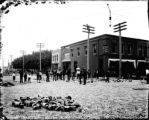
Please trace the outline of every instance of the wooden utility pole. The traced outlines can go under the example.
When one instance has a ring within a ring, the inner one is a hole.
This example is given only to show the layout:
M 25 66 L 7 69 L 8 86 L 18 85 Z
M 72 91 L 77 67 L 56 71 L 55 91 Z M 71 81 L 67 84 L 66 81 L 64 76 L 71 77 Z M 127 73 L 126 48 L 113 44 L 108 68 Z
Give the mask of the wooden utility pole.
M 121 22 L 123 23 L 119 23 L 115 25 L 114 26 L 114 32 L 119 32 L 119 79 L 121 79 L 121 73 L 122 75 L 121 71 L 122 65 L 121 66 L 122 52 L 122 44 L 121 35 L 121 31 L 128 29 L 124 27 L 128 26 L 124 24 L 126 24 L 126 22 Z
M 90 40 L 89 36 L 90 34 L 94 34 L 95 29 L 94 31 L 95 28 L 91 26 L 90 27 L 88 24 L 84 25 L 83 24 L 84 28 L 82 29 L 86 30 L 82 32 L 88 33 L 87 47 L 87 70 L 91 69 L 90 68 L 90 64 L 89 59 L 90 53 L 89 55 L 90 47 L 89 46 L 90 42 L 89 44 Z
M 37 43 L 37 47 L 39 47 L 40 49 L 40 54 L 39 58 L 40 66 L 39 65 L 40 68 L 40 72 L 41 70 L 41 49 L 43 46 L 44 48 L 44 43 Z
M 22 55 L 23 59 L 23 75 L 24 73 L 24 57 L 25 51 L 23 50 L 21 50 Z

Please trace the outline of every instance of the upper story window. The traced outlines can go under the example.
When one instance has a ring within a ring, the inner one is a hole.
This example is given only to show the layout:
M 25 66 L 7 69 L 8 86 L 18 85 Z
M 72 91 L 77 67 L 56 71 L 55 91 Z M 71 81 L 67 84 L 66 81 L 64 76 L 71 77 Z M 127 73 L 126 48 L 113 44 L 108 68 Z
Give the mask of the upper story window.
M 57 56 L 57 63 L 58 61 L 58 54 Z
M 97 45 L 95 44 L 93 44 L 93 54 L 96 54 L 97 52 Z
M 87 46 L 84 46 L 85 55 L 87 55 Z
M 77 48 L 77 56 L 80 56 L 80 48 Z
M 142 46 L 139 46 L 138 49 L 138 55 L 141 56 L 142 56 Z
M 112 53 L 116 53 L 116 49 L 117 45 L 116 43 L 112 43 L 111 48 L 112 49 Z
M 56 63 L 56 54 L 55 56 L 55 60 L 54 60 Z
M 144 57 L 147 57 L 147 46 L 144 46 Z
M 128 44 L 128 54 L 132 54 L 132 50 L 133 48 L 132 44 Z
M 75 50 L 71 49 L 71 57 L 73 57 L 73 51 Z
M 122 44 L 122 54 L 125 54 L 125 46 L 126 45 Z

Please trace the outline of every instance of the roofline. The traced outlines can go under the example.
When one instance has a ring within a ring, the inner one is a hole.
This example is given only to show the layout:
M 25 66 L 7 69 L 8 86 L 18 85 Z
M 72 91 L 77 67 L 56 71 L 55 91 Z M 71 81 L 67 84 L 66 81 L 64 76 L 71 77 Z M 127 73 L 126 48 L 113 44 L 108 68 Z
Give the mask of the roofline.
M 102 38 L 100 37 L 106 36 L 119 37 L 118 35 L 108 34 L 104 34 L 90 38 L 90 40 L 93 40 L 97 38 Z M 66 45 L 62 46 L 61 45 L 61 49 L 63 47 L 67 47 L 73 45 L 87 41 L 89 39 L 84 39 L 86 40 L 83 40 Z M 122 38 L 131 39 L 144 41 L 149 42 L 149 40 L 139 39 L 141 38 L 135 38 L 122 36 Z

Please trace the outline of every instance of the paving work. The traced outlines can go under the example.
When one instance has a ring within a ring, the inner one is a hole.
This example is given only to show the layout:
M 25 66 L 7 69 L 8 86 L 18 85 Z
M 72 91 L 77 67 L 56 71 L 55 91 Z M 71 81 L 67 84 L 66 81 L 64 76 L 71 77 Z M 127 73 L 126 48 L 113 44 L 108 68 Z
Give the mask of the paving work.
M 12 119 L 94 119 L 113 118 L 113 119 L 117 118 L 126 119 L 148 119 L 148 92 L 149 86 L 143 83 L 139 80 L 134 80 L 131 82 L 125 81 L 127 82 L 115 82 L 111 81 L 108 83 L 99 80 L 92 83 L 88 82 L 86 85 L 82 85 L 77 81 L 72 81 L 68 82 L 60 80 L 47 82 L 44 80 L 39 83 L 38 84 L 36 80 L 32 80 L 31 83 L 27 83 L 21 84 L 17 81 L 14 86 L 10 87 L 1 87 L 2 95 L 1 100 L 4 108 L 3 113 L 7 118 Z M 80 109 L 76 111 L 67 112 L 55 111 L 51 111 L 44 109 L 33 110 L 32 108 L 28 107 L 24 107 L 24 109 L 17 108 L 12 106 L 12 102 L 14 99 L 18 99 L 22 96 L 26 97 L 28 96 L 35 97 L 39 95 L 42 96 L 62 96 L 60 97 L 70 96 L 78 103 L 82 106 Z

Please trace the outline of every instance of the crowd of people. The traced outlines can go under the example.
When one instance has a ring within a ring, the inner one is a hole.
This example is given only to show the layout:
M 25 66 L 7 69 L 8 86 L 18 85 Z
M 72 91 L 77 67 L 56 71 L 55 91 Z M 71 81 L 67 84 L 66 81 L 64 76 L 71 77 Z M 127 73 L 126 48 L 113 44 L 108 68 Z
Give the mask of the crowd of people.
M 40 83 L 43 79 L 43 73 L 46 76 L 46 82 L 61 80 L 68 82 L 71 80 L 74 81 L 72 80 L 77 80 L 79 83 L 80 84 L 86 85 L 87 81 L 88 78 L 91 81 L 89 82 L 93 82 L 93 79 L 99 80 L 100 74 L 98 73 L 100 73 L 98 69 L 94 69 L 96 70 L 92 73 L 91 74 L 90 70 L 86 70 L 85 67 L 80 68 L 78 67 L 73 71 L 75 72 L 71 72 L 71 69 L 64 69 L 62 70 L 58 68 L 59 69 L 54 69 L 50 71 L 47 70 L 46 72 L 42 73 L 41 71 L 36 72 L 36 77 L 37 83 Z M 21 69 L 19 72 L 20 81 L 18 82 L 23 83 L 29 83 L 31 82 L 33 73 L 32 72 L 24 71 L 24 73 Z M 108 70 L 103 77 L 105 82 L 109 83 L 110 82 L 109 77 L 110 79 L 110 71 Z M 13 72 L 12 75 L 12 80 L 15 81 L 16 81 L 16 72 Z M 2 81 L 2 77 L 3 77 L 1 73 L 0 75 L 0 81 Z M 149 74 L 148 74 L 147 75 L 148 80 L 147 78 L 147 82 L 148 84 L 149 75 Z M 149 73 L 149 72 L 148 72 L 146 73 Z
M 34 72 L 30 72 L 21 70 L 19 72 L 20 81 L 18 82 L 23 83 L 28 83 L 26 82 L 30 83 L 32 78 L 31 76 L 35 73 L 36 74 L 36 77 L 37 83 L 40 83 L 43 78 L 43 73 L 46 76 L 46 82 L 61 80 L 68 82 L 71 80 L 78 80 L 79 84 L 84 84 L 85 86 L 87 82 L 88 81 L 86 80 L 91 78 L 91 82 L 93 82 L 93 78 L 99 79 L 99 73 L 98 69 L 95 70 L 93 74 L 91 74 L 90 70 L 86 70 L 83 66 L 82 68 L 77 67 L 74 72 L 71 72 L 71 69 L 65 69 L 61 70 L 60 68 L 56 69 L 54 69 L 50 71 L 47 70 L 46 72 L 42 73 L 41 71 L 36 72 L 32 73 Z M 16 81 L 16 72 L 13 72 L 12 75 L 12 80 L 15 81 Z M 109 82 L 109 78 L 110 74 L 109 72 L 106 73 L 106 77 L 105 81 L 108 82 Z

